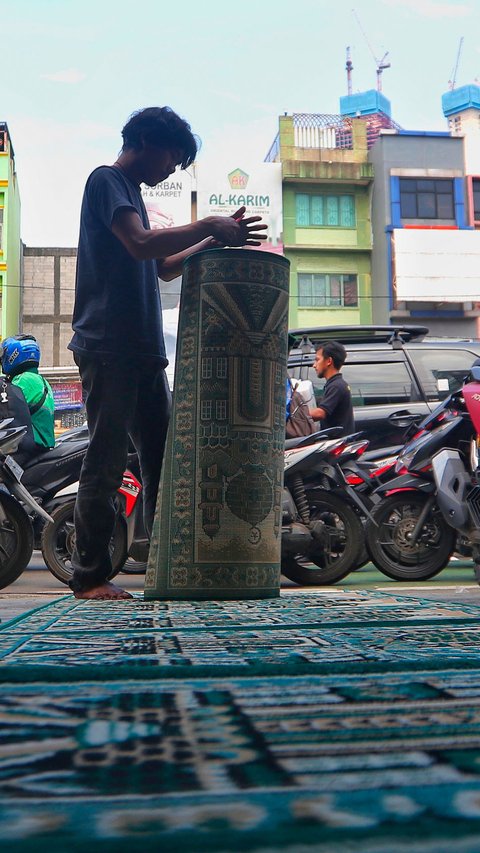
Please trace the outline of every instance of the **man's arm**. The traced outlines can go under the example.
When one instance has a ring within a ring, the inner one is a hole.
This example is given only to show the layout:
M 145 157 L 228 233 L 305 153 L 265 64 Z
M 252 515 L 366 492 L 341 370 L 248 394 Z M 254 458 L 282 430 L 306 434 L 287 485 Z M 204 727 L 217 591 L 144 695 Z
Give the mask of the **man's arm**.
M 327 414 L 326 410 L 321 407 L 317 407 L 317 408 L 312 409 L 308 412 L 314 421 L 319 421 L 325 419 L 326 416 L 327 418 Z
M 157 268 L 158 276 L 164 281 L 170 281 L 182 274 L 183 263 L 189 256 L 197 252 L 208 248 L 212 248 L 219 245 L 215 239 L 210 237 L 177 254 L 161 259 L 157 259 Z
M 208 238 L 213 238 L 224 245 L 232 246 L 259 245 L 267 236 L 261 232 L 267 229 L 267 224 L 260 224 L 261 216 L 243 218 L 246 209 L 242 207 L 231 217 L 212 216 L 184 226 L 155 230 L 145 229 L 138 213 L 130 208 L 120 208 L 115 214 L 112 224 L 112 232 L 122 243 L 130 254 L 137 260 L 162 259 L 182 253 Z

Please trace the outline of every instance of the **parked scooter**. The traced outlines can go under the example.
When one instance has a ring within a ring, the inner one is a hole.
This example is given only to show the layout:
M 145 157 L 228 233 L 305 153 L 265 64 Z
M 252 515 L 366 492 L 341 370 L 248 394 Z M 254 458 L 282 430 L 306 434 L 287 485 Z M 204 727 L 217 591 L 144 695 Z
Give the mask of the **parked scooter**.
M 285 460 L 281 554 L 282 558 L 282 574 L 297 583 L 321 585 L 334 583 L 343 578 L 356 567 L 361 558 L 364 541 L 361 513 L 368 513 L 368 508 L 360 501 L 354 491 L 346 482 L 337 463 L 338 458 L 348 448 L 348 439 L 330 439 L 331 432 L 327 430 L 316 436 L 316 443 L 305 444 L 305 440 L 299 440 L 298 445 L 286 449 Z
M 439 504 L 439 495 L 432 465 L 432 459 L 438 452 L 447 448 L 455 448 L 462 457 L 470 446 L 473 430 L 472 422 L 462 389 L 447 397 L 419 426 L 416 433 L 400 452 L 396 465 L 396 477 L 380 486 L 375 493 L 377 504 L 371 514 L 377 526 L 368 521 L 366 525 L 366 544 L 373 562 L 384 574 L 397 580 L 425 580 L 438 574 L 447 564 L 456 546 L 457 538 L 455 531 L 443 514 Z
M 110 555 L 113 569 L 112 578 L 120 571 L 132 574 L 145 573 L 149 546 L 143 522 L 143 501 L 138 460 L 135 453 L 130 453 L 128 463 L 128 469 L 124 472 L 123 481 L 118 491 L 116 521 L 110 545 Z M 78 482 L 56 495 L 56 507 L 51 511 L 52 523 L 43 527 L 40 546 L 45 563 L 54 576 L 63 583 L 68 584 L 72 576 L 71 559 L 75 543 L 74 512 Z
M 473 366 L 461 392 L 456 395 L 456 404 L 459 410 L 459 415 L 464 417 L 471 428 L 469 442 L 463 441 L 456 446 L 444 447 L 432 456 L 432 472 L 436 488 L 436 501 L 446 523 L 457 532 L 470 547 L 475 566 L 475 575 L 480 581 L 480 398 L 480 366 Z
M 69 431 L 59 438 L 54 448 L 33 456 L 24 466 L 22 482 L 36 500 L 51 515 L 59 502 L 58 494 L 78 481 L 82 464 L 89 442 L 88 432 L 86 428 L 80 427 Z M 40 549 L 40 542 L 44 521 L 37 516 L 33 520 L 35 547 Z
M 33 528 L 29 513 L 40 516 L 44 521 L 51 521 L 51 517 L 35 500 L 21 481 L 23 470 L 11 456 L 17 451 L 20 442 L 26 431 L 24 427 L 8 428 L 11 418 L 0 423 L 0 589 L 4 588 L 15 581 L 22 573 L 30 561 L 33 552 L 34 540 Z

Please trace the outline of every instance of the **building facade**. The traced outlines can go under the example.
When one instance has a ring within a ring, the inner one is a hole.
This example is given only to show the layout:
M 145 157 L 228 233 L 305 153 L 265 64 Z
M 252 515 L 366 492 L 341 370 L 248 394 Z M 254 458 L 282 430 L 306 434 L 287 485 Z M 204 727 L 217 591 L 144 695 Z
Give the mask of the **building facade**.
M 297 114 L 280 117 L 278 134 L 266 158 L 269 162 L 280 162 L 282 166 L 283 196 L 283 234 L 284 252 L 291 264 L 289 325 L 292 329 L 322 325 L 346 325 L 369 324 L 373 322 L 371 259 L 372 247 L 371 199 L 374 180 L 374 168 L 367 155 L 382 128 L 393 129 L 397 127 L 390 117 L 389 101 L 377 91 L 370 91 L 360 95 L 348 96 L 340 100 L 341 115 Z
M 0 279 L 1 319 L 1 338 L 18 333 L 19 327 L 21 282 L 20 195 L 15 165 L 13 145 L 6 122 L 0 122 Z
M 372 212 L 374 239 L 372 258 L 372 290 L 375 322 L 383 323 L 395 320 L 424 323 L 436 334 L 475 336 L 477 331 L 478 306 L 474 294 L 480 295 L 480 288 L 470 281 L 472 274 L 480 285 L 480 280 L 476 267 L 480 259 L 480 242 L 476 241 L 469 222 L 467 203 L 467 187 L 465 179 L 463 138 L 444 133 L 403 132 L 381 135 L 369 154 L 376 176 L 373 193 Z
M 434 334 L 473 337 L 479 336 L 480 298 L 480 87 L 466 86 L 443 95 L 442 102 L 449 128 L 447 132 L 399 131 L 393 133 L 383 130 L 368 156 L 376 172 L 372 196 L 372 219 L 374 238 L 372 258 L 373 321 L 380 323 L 396 321 L 425 323 Z
M 75 248 L 35 248 L 23 246 L 23 278 L 20 332 L 33 334 L 40 344 L 42 372 L 51 383 L 55 401 L 56 430 L 60 430 L 82 424 L 84 420 L 81 385 L 72 352 L 66 348 L 72 336 L 71 321 L 74 303 L 76 259 L 77 252 Z

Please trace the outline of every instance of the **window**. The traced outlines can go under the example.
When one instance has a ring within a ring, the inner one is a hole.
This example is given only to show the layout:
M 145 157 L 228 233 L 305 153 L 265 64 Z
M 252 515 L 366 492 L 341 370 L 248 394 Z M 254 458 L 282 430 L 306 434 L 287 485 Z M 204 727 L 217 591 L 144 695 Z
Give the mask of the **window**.
M 225 420 L 227 417 L 227 400 L 217 400 L 215 403 L 215 412 L 216 420 Z
M 208 379 L 212 378 L 212 357 L 206 357 L 202 359 L 202 379 Z
M 455 219 L 453 179 L 424 179 L 400 178 L 400 196 L 401 218 L 406 219 L 434 219 L 451 220 Z
M 217 378 L 222 379 L 226 379 L 228 374 L 227 373 L 228 362 L 226 357 L 218 357 L 216 360 L 216 374 Z
M 4 208 L 0 206 L 0 251 L 3 251 L 3 224 Z
M 449 119 L 449 127 L 452 132 L 456 133 L 460 133 L 462 130 L 462 123 L 461 116 L 456 116 L 454 117 Z
M 442 400 L 462 386 L 464 377 L 466 376 L 477 356 L 468 350 L 446 349 L 434 349 L 422 350 L 418 349 L 410 351 L 409 356 L 413 361 L 421 380 L 428 401 Z
M 353 195 L 322 195 L 296 194 L 296 225 L 300 227 L 338 227 L 351 228 L 355 227 L 355 199 Z
M 342 368 L 342 375 L 350 387 L 352 398 L 352 402 L 355 407 L 384 405 L 385 404 L 405 404 L 414 401 L 417 397 L 417 391 L 405 362 L 391 362 L 353 363 L 349 364 L 348 360 Z M 318 406 L 321 402 L 325 381 L 317 376 L 312 366 L 308 371 L 308 377 L 313 383 L 315 396 Z
M 480 221 L 480 178 L 474 178 L 472 181 L 473 206 L 474 210 L 474 221 Z
M 314 274 L 298 273 L 298 307 L 356 307 L 358 303 L 358 297 L 357 276 L 350 274 Z
M 200 414 L 201 420 L 206 421 L 210 421 L 212 418 L 212 401 L 207 400 L 201 402 L 201 410 Z

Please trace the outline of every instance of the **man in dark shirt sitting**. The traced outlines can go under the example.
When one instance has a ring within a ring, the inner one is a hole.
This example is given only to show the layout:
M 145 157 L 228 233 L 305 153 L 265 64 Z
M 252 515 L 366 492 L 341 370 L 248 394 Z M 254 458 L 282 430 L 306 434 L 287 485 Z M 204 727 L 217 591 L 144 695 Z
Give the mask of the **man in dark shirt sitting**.
M 350 388 L 341 375 L 340 371 L 346 359 L 346 351 L 342 344 L 334 340 L 322 342 L 317 348 L 314 368 L 319 378 L 327 379 L 320 406 L 310 411 L 310 414 L 315 421 L 321 421 L 321 428 L 342 426 L 344 435 L 352 434 L 355 430 Z

